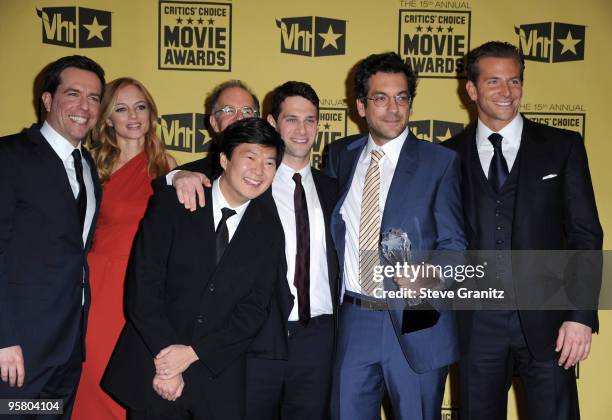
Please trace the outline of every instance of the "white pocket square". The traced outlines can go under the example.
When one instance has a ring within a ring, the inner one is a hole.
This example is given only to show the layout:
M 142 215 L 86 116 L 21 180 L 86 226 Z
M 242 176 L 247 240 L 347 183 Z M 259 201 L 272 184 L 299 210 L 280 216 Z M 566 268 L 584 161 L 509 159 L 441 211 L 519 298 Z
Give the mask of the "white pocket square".
M 545 180 L 557 177 L 557 174 L 549 174 L 543 177 L 542 176 L 542 180 Z

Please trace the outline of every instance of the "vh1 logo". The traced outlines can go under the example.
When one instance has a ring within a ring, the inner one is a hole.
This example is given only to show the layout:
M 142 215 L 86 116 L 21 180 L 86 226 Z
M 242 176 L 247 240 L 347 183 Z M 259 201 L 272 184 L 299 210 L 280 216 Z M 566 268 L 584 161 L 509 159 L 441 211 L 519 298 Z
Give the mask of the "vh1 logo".
M 346 48 L 346 21 L 316 16 L 307 16 L 276 19 L 276 25 L 281 31 L 281 53 L 308 56 L 323 56 L 344 55 Z
M 158 134 L 168 150 L 192 153 L 204 153 L 209 151 L 211 139 L 206 137 L 206 126 L 205 121 L 206 115 L 199 113 L 183 113 L 181 114 L 175 114 L 161 115 L 158 120 Z
M 41 20 L 42 24 L 42 43 L 74 48 L 90 48 L 111 47 L 111 12 L 102 10 L 91 9 L 83 7 L 45 7 L 41 9 L 36 9 L 37 15 Z
M 434 120 L 420 120 L 416 121 L 409 121 L 409 128 L 416 137 L 420 139 L 430 141 L 434 143 L 441 143 L 460 133 L 464 129 L 464 125 L 461 123 L 448 121 Z
M 515 26 L 515 32 L 519 37 L 519 47 L 526 60 L 552 63 L 584 60 L 585 42 L 585 26 L 572 24 L 548 22 L 544 23 L 528 24 Z

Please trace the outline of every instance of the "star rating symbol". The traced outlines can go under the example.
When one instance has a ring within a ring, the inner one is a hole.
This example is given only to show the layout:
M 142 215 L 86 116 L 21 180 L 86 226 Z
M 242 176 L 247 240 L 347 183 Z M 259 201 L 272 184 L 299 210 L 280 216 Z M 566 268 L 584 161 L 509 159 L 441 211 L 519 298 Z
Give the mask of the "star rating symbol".
M 423 28 L 421 28 L 423 27 L 419 25 L 416 27 L 416 31 L 419 32 L 421 32 Z
M 106 25 L 100 25 L 97 20 L 97 16 L 94 16 L 94 18 L 91 24 L 83 24 L 83 26 L 87 29 L 89 33 L 88 34 L 87 40 L 89 40 L 95 37 L 101 40 L 101 41 L 105 41 L 104 40 L 102 33 L 108 26 Z
M 570 30 L 569 29 L 567 35 L 565 39 L 558 39 L 556 40 L 562 44 L 562 49 L 560 53 L 560 55 L 564 54 L 565 52 L 570 51 L 575 55 L 577 55 L 576 46 L 579 43 L 583 41 L 580 39 L 575 39 L 573 38 Z
M 179 17 L 176 19 L 176 23 L 178 24 L 182 24 L 183 20 L 181 17 Z
M 188 24 L 193 24 L 193 20 L 192 18 L 188 18 L 187 21 Z
M 452 137 L 452 134 L 450 128 L 447 128 L 446 132 L 441 136 L 436 136 L 439 141 L 442 142 Z
M 334 33 L 331 25 L 330 24 L 326 33 L 319 33 L 318 35 L 323 38 L 324 42 L 323 43 L 322 49 L 326 48 L 328 46 L 333 46 L 333 48 L 338 49 L 337 40 L 337 39 L 341 37 L 342 35 L 341 33 L 335 34 L 337 33 Z
M 324 126 L 325 130 L 329 130 L 331 126 L 329 123 L 325 123 Z
M 432 26 L 428 26 L 427 28 L 427 32 L 432 32 L 432 28 L 433 30 Z
M 201 17 L 197 20 L 198 24 L 203 25 L 204 23 L 204 21 Z
M 208 23 L 209 25 L 213 25 L 214 23 L 214 19 L 210 18 L 209 20 L 208 18 Z
M 437 29 L 438 33 L 439 33 L 443 32 L 443 29 L 440 25 Z
M 449 26 L 447 29 L 448 33 L 452 33 L 453 31 L 453 27 Z

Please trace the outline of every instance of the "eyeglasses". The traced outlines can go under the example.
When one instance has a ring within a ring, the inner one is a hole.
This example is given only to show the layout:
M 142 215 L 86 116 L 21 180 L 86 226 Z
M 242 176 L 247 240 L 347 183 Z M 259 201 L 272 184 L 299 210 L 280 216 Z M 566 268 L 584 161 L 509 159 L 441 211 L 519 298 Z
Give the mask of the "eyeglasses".
M 377 94 L 372 97 L 366 97 L 366 99 L 372 101 L 376 107 L 387 107 L 391 98 L 387 95 L 382 93 L 381 94 Z M 411 99 L 409 95 L 405 94 L 398 94 L 393 97 L 397 105 L 402 107 L 410 104 Z
M 212 113 L 217 116 L 221 115 L 232 118 L 236 116 L 238 111 L 241 113 L 243 118 L 247 118 L 258 117 L 259 114 L 258 111 L 248 106 L 240 107 L 242 108 L 237 108 L 231 105 L 227 105 L 222 108 Z

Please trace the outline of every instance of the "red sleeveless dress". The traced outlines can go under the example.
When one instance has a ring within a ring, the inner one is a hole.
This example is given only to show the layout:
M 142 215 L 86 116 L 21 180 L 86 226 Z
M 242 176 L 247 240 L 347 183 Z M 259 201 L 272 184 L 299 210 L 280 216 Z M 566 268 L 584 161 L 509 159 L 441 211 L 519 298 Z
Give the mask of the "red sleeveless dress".
M 129 161 L 115 172 L 104 186 L 103 195 L 92 248 L 88 256 L 92 299 L 89 314 L 86 341 L 86 357 L 76 397 L 72 419 L 81 420 L 91 420 L 126 419 L 126 411 L 110 398 L 99 386 L 100 380 L 125 322 L 123 308 L 124 277 L 133 240 L 152 193 L 151 179 L 147 171 L 148 160 L 144 151 Z

